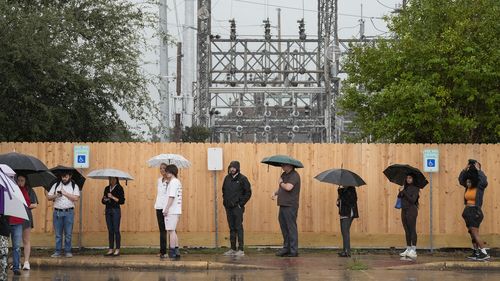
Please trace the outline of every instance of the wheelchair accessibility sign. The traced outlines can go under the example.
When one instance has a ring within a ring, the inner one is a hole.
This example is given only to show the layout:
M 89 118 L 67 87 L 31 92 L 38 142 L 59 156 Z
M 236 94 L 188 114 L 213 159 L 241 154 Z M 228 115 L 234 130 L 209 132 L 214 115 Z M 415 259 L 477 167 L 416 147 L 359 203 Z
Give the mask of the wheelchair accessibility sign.
M 88 145 L 75 145 L 74 148 L 74 168 L 89 168 L 89 154 L 90 150 Z
M 439 170 L 439 150 L 435 149 L 424 149 L 423 154 L 423 162 L 424 166 L 423 168 L 424 172 L 438 172 Z

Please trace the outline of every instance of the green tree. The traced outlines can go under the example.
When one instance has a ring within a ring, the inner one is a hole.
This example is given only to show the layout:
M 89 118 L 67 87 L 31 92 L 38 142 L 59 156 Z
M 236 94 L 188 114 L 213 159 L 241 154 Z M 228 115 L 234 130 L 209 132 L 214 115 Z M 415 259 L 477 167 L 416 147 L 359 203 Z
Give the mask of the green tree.
M 0 1 L 0 141 L 96 141 L 129 140 L 135 137 L 130 132 L 130 127 L 119 118 L 117 111 L 122 110 L 128 114 L 133 121 L 147 125 L 155 114 L 155 106 L 150 97 L 146 87 L 149 80 L 142 72 L 140 62 L 141 46 L 145 46 L 143 28 L 154 20 L 151 15 L 142 11 L 141 6 L 122 0 L 26 0 L 8 1 Z
M 343 87 L 343 96 L 340 101 L 343 112 L 354 114 L 353 125 L 354 129 L 359 132 L 358 140 L 370 137 L 375 141 L 389 142 L 482 143 L 496 143 L 500 138 L 500 24 L 498 18 L 500 14 L 500 0 L 411 0 L 405 10 L 385 18 L 394 38 L 378 40 L 372 43 L 354 45 L 345 62 L 345 69 L 348 75 Z
M 206 142 L 209 138 L 211 134 L 209 129 L 205 127 L 201 126 L 194 126 L 190 127 L 185 127 L 181 134 L 181 138 L 182 142 L 190 142 L 195 143 L 202 142 Z

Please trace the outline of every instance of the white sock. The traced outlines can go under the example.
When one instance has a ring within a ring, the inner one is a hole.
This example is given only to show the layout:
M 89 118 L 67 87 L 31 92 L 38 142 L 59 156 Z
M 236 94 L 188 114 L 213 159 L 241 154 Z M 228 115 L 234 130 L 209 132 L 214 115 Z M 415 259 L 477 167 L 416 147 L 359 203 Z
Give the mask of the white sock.
M 411 250 L 416 251 L 416 246 L 411 246 Z

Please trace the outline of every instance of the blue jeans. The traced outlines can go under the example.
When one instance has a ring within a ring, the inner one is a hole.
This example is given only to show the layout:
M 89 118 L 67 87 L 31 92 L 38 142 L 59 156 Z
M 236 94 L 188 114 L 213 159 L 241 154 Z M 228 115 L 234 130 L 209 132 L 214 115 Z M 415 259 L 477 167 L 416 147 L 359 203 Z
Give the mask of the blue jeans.
M 53 216 L 53 221 L 55 233 L 55 237 L 56 247 L 55 253 L 61 254 L 62 246 L 62 237 L 64 231 L 64 247 L 65 253 L 71 253 L 72 239 L 72 234 L 74 219 L 74 210 L 59 211 L 54 209 Z
M 20 270 L 20 263 L 21 249 L 22 238 L 23 224 L 17 224 L 15 225 L 10 225 L 11 237 L 12 241 L 13 255 L 13 270 Z
M 116 249 L 120 249 L 121 240 L 120 229 L 121 212 L 120 208 L 110 208 L 112 209 L 107 209 L 105 210 L 105 214 L 108 231 L 109 249 L 114 249 L 115 242 L 116 240 Z

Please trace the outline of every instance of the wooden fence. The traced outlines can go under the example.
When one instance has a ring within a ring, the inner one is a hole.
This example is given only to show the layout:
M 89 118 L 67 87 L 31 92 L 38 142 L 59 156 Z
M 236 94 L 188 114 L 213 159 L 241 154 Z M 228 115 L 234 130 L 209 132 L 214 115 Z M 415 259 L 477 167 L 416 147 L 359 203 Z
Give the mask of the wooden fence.
M 342 166 L 359 174 L 368 184 L 358 189 L 360 217 L 353 223 L 352 236 L 354 246 L 373 247 L 403 246 L 404 241 L 399 210 L 394 209 L 398 186 L 387 181 L 382 172 L 390 164 L 405 163 L 421 168 L 423 148 L 437 148 L 440 152 L 440 172 L 433 175 L 433 218 L 434 245 L 438 247 L 466 247 L 469 241 L 461 215 L 463 207 L 463 189 L 458 185 L 457 176 L 470 157 L 480 160 L 489 181 L 483 208 L 485 217 L 481 230 L 491 247 L 498 246 L 500 241 L 500 221 L 497 216 L 500 205 L 500 144 L 475 145 L 391 144 L 306 144 L 258 143 L 238 144 L 144 143 L 87 143 L 90 147 L 90 169 L 84 169 L 84 175 L 93 169 L 110 168 L 125 170 L 136 178 L 125 186 L 126 203 L 122 209 L 121 229 L 125 245 L 157 245 L 158 228 L 153 207 L 156 194 L 156 181 L 159 176 L 158 168 L 149 168 L 146 163 L 149 158 L 160 153 L 180 153 L 192 162 L 191 168 L 181 170 L 179 177 L 183 184 L 183 213 L 179 226 L 180 237 L 183 245 L 213 246 L 215 225 L 214 220 L 214 205 L 213 174 L 207 170 L 207 147 L 223 147 L 225 166 L 232 160 L 240 160 L 242 173 L 246 174 L 252 184 L 253 195 L 246 208 L 244 222 L 247 245 L 279 245 L 281 236 L 277 217 L 278 207 L 269 197 L 277 187 L 280 168 L 259 164 L 262 158 L 276 154 L 287 154 L 301 160 L 306 168 L 298 170 L 302 180 L 298 221 L 301 246 L 335 247 L 339 245 L 339 224 L 338 211 L 335 205 L 337 194 L 335 186 L 318 182 L 312 177 L 327 169 Z M 106 181 L 87 179 L 83 192 L 83 245 L 88 246 L 105 246 L 107 237 L 103 206 L 100 201 Z M 36 156 L 49 166 L 73 164 L 73 143 L 0 143 L 0 153 L 15 151 Z M 53 245 L 52 204 L 46 200 L 42 189 L 37 188 L 40 204 L 34 212 L 35 232 L 32 236 L 36 245 L 42 246 Z M 421 247 L 428 247 L 429 219 L 429 185 L 421 191 L 420 206 L 417 229 Z M 228 238 L 228 230 L 222 200 L 219 200 L 218 209 L 219 240 L 223 245 Z M 227 171 L 217 172 L 217 186 L 220 198 L 222 181 Z M 74 230 L 78 233 L 78 222 Z

